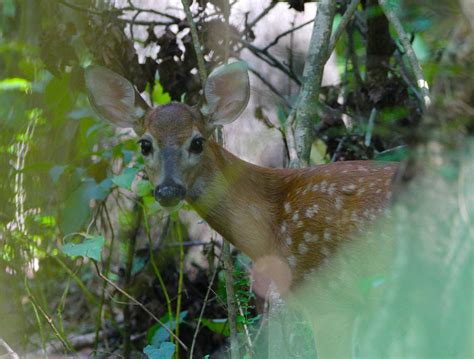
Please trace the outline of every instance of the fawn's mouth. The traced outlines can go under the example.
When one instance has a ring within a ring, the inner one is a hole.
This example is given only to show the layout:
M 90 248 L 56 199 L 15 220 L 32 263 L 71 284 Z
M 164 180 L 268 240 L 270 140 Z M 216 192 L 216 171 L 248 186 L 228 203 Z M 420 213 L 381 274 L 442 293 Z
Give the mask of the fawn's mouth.
M 183 200 L 186 194 L 186 190 L 184 186 L 172 183 L 164 183 L 164 184 L 156 186 L 154 193 L 155 198 L 162 207 L 167 208 L 172 208 L 178 206 Z

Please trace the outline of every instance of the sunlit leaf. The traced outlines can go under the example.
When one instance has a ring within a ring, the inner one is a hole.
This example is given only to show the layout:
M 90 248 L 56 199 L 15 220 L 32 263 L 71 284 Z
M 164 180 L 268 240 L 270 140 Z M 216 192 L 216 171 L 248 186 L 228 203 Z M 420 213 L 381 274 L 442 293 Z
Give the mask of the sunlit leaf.
M 28 92 L 31 88 L 31 83 L 28 81 L 24 79 L 20 78 L 9 78 L 1 80 L 0 81 L 0 91 L 12 91 L 17 90 L 25 92 Z
M 81 243 L 69 243 L 65 244 L 62 248 L 63 253 L 68 256 L 73 257 L 80 256 L 90 258 L 96 261 L 100 261 L 101 257 L 101 252 L 105 242 L 105 238 L 101 235 L 97 236 L 86 239 Z

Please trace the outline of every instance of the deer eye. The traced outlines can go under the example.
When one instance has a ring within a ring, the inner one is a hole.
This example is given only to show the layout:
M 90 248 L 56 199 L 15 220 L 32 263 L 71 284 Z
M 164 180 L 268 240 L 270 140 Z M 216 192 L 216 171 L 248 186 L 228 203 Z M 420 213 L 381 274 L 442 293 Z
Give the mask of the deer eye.
M 151 141 L 150 141 L 146 139 L 142 139 L 138 141 L 140 144 L 141 148 L 141 152 L 144 156 L 148 156 L 152 151 L 153 147 Z
M 197 154 L 201 153 L 203 150 L 203 146 L 204 138 L 200 137 L 197 137 L 193 139 L 190 145 L 189 151 L 192 153 Z

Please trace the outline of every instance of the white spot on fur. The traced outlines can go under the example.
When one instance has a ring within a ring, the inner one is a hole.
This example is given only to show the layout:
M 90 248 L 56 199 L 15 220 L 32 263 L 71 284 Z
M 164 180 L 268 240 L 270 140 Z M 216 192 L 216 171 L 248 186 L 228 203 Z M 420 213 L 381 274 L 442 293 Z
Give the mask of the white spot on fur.
M 322 247 L 321 250 L 321 254 L 323 254 L 323 256 L 328 257 L 330 254 L 330 250 L 326 247 Z
M 297 263 L 297 260 L 295 256 L 291 255 L 288 258 L 288 263 L 291 268 L 295 268 Z
M 335 206 L 336 210 L 340 211 L 341 210 L 343 205 L 343 201 L 342 197 L 338 196 L 337 196 L 335 200 Z
M 350 194 L 354 193 L 354 192 L 356 188 L 357 187 L 353 184 L 349 184 L 342 187 L 342 192 L 347 193 L 345 194 Z
M 320 189 L 322 193 L 325 193 L 327 189 L 327 186 L 328 184 L 326 180 L 323 180 L 320 185 Z
M 283 221 L 281 225 L 281 233 L 286 233 L 288 230 L 288 226 L 286 222 L 287 221 Z
M 330 241 L 331 239 L 331 234 L 327 228 L 324 232 L 324 235 L 323 236 L 325 241 Z
M 380 188 L 376 190 L 376 194 L 380 194 L 382 191 Z
M 330 224 L 328 223 L 331 223 L 333 221 L 333 217 L 331 216 L 327 216 L 325 217 L 326 223 Z
M 319 184 L 314 184 L 312 187 L 312 191 L 315 192 L 319 190 Z
M 311 218 L 319 212 L 319 205 L 316 204 L 306 209 L 305 214 L 307 218 Z
M 288 246 L 291 246 L 292 244 L 292 239 L 291 237 L 287 237 L 285 240 L 285 241 Z
M 316 243 L 318 240 L 318 236 L 316 234 L 312 234 L 308 232 L 304 232 L 303 236 L 305 241 L 305 242 L 310 243 Z
M 307 253 L 308 252 L 308 248 L 305 243 L 300 243 L 298 247 L 299 253 L 303 255 Z
M 299 212 L 297 211 L 295 211 L 292 217 L 292 220 L 295 222 L 299 220 Z
M 303 228 L 304 224 L 302 221 L 298 221 L 296 227 L 299 228 Z
M 286 202 L 284 205 L 284 209 L 287 214 L 289 214 L 291 211 L 291 206 L 289 202 Z
M 331 197 L 332 196 L 335 194 L 336 190 L 336 186 L 333 182 L 332 185 L 331 183 L 328 189 L 328 193 Z

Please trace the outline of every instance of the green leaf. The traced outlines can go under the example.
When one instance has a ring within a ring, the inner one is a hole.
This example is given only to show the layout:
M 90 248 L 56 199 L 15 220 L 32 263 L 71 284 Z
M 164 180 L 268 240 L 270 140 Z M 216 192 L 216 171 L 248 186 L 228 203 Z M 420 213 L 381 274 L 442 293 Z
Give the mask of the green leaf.
M 28 81 L 24 79 L 20 78 L 5 78 L 7 79 L 0 80 L 0 91 L 12 91 L 17 90 L 25 92 L 28 92 L 31 88 L 31 83 Z
M 151 359 L 170 359 L 173 357 L 175 349 L 175 345 L 169 342 L 165 342 L 161 344 L 159 348 L 149 345 L 146 346 L 143 351 L 146 356 Z
M 230 330 L 227 319 L 211 319 L 203 318 L 201 323 L 213 332 L 229 337 L 230 335 Z
M 164 92 L 162 85 L 160 83 L 158 78 L 155 82 L 152 94 L 151 95 L 154 104 L 157 105 L 161 105 L 169 103 L 171 100 L 169 93 Z
M 62 247 L 62 251 L 68 256 L 73 257 L 80 256 L 90 258 L 96 261 L 100 261 L 101 257 L 101 252 L 105 242 L 105 238 L 101 235 L 93 237 L 90 237 L 90 239 L 86 239 L 81 243 L 67 243 Z
M 131 187 L 132 183 L 136 176 L 138 170 L 134 168 L 125 168 L 123 172 L 119 175 L 112 178 L 113 183 L 122 188 L 126 189 L 131 190 Z
M 91 199 L 101 200 L 105 199 L 108 194 L 108 192 L 99 185 L 92 178 L 86 178 L 67 198 L 61 208 L 59 216 L 59 225 L 62 232 L 67 234 L 68 233 L 77 232 L 89 217 L 90 211 L 89 203 Z
M 155 347 L 159 347 L 161 343 L 165 342 L 165 341 L 169 340 L 170 335 L 168 331 L 160 324 L 154 324 L 148 331 L 147 337 L 148 339 L 148 343 Z M 161 318 L 162 322 L 165 322 L 165 325 L 168 329 L 173 330 L 176 328 L 176 321 L 174 320 L 169 321 L 168 315 L 164 316 L 164 318 Z M 182 323 L 186 317 L 189 311 L 181 311 L 179 319 L 179 323 Z
M 152 193 L 153 189 L 153 185 L 147 180 L 141 180 L 137 183 L 136 188 L 136 192 L 140 197 L 144 197 L 149 195 Z

